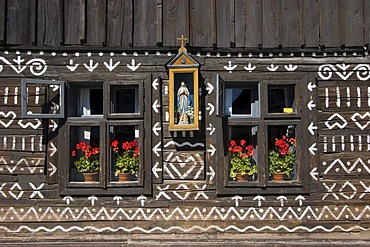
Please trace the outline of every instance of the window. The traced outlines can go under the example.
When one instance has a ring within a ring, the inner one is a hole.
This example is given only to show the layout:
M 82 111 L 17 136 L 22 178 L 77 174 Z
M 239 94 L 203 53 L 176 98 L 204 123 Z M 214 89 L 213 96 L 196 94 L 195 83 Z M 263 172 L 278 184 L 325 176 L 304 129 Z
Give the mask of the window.
M 304 193 L 306 188 L 306 182 L 302 175 L 307 171 L 307 165 L 303 164 L 301 152 L 301 144 L 303 140 L 301 130 L 301 111 L 299 101 L 301 97 L 301 79 L 258 81 L 224 81 L 218 75 L 216 90 L 218 116 L 223 117 L 224 143 L 219 146 L 225 150 L 223 154 L 224 161 L 219 170 L 223 182 L 217 184 L 219 194 L 255 194 L 292 193 Z
M 21 79 L 21 91 L 22 95 L 21 100 L 21 113 L 23 118 L 64 118 L 64 82 L 62 81 L 41 80 L 29 79 Z
M 69 154 L 59 156 L 63 181 L 60 186 L 61 194 L 95 194 L 103 194 L 138 195 L 150 193 L 150 155 L 144 155 L 150 152 L 149 142 L 145 145 L 144 138 L 145 134 L 144 121 L 147 117 L 144 112 L 148 96 L 145 98 L 144 81 L 114 81 L 101 83 L 69 83 L 66 95 L 67 115 L 64 131 L 63 140 L 66 144 L 62 153 Z M 130 169 L 122 168 L 126 162 L 130 162 Z M 121 181 L 123 177 L 122 173 L 130 173 L 126 177 L 127 181 Z

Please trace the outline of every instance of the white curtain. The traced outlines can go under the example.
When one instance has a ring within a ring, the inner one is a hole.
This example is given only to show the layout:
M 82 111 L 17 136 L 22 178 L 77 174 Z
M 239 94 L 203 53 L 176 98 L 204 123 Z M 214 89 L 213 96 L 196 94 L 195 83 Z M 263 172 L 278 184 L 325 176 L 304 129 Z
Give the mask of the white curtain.
M 79 115 L 83 116 L 90 115 L 91 115 L 90 104 L 90 89 L 86 89 L 82 88 L 84 89 L 80 89 L 79 102 L 79 106 L 78 108 L 80 112 L 79 111 Z

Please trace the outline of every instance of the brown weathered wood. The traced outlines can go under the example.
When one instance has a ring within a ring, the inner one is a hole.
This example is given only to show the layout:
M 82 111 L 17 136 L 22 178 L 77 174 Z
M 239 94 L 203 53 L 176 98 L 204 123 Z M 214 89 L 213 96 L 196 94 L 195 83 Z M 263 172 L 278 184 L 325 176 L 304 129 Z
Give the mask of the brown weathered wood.
M 235 44 L 234 21 L 234 2 L 232 1 L 228 1 L 216 0 L 216 7 L 217 41 L 217 47 L 230 47 L 232 43 Z
M 363 3 L 363 12 L 364 20 L 363 18 L 364 24 L 363 22 L 364 32 L 363 36 L 364 38 L 364 42 L 365 44 L 369 44 L 370 38 L 370 19 L 369 15 L 365 14 L 368 13 L 370 10 L 370 3 L 368 1 L 364 0 Z
M 63 34 L 62 9 L 61 0 L 40 0 L 38 5 L 37 14 L 38 19 L 37 20 L 38 23 L 37 28 L 37 41 L 38 45 L 53 46 L 58 46 L 63 40 Z
M 331 1 L 320 1 L 320 44 L 326 47 L 340 47 L 343 43 L 343 39 L 342 41 L 343 34 L 341 31 L 341 9 L 340 0 L 335 0 Z
M 303 24 L 302 26 L 303 30 L 302 30 L 306 47 L 318 47 L 319 45 L 319 30 L 320 26 L 319 9 L 319 2 L 314 0 L 301 0 L 301 4 L 303 11 Z
M 202 1 L 192 0 L 190 2 L 190 20 L 191 30 L 190 34 L 191 36 L 191 42 L 192 46 L 208 47 L 212 47 L 216 43 L 215 36 L 216 38 L 215 21 L 215 5 L 214 0 L 206 0 Z
M 133 2 L 133 13 L 134 17 L 133 30 L 133 42 L 134 46 L 157 46 L 157 27 L 158 29 L 157 20 L 157 2 L 149 0 L 139 0 Z
M 5 18 L 6 8 L 5 2 L 6 4 L 6 0 L 0 0 L 0 43 L 4 43 L 5 41 L 5 32 L 6 22 Z
M 30 8 L 35 7 L 33 0 L 22 1 L 20 0 L 13 0 L 7 2 L 7 27 L 6 40 L 7 44 L 32 44 L 33 40 L 35 36 L 33 32 L 35 32 L 35 15 L 31 12 L 36 10 Z
M 281 2 L 276 0 L 264 0 L 262 3 L 262 23 L 263 33 L 262 37 L 263 42 L 262 44 L 263 48 L 267 48 L 278 47 L 281 43 Z
M 294 0 L 283 0 L 281 3 L 281 8 L 282 12 L 281 19 L 281 44 L 284 44 L 284 47 L 299 47 L 303 44 L 302 35 L 301 28 L 300 30 L 301 24 L 301 2 Z
M 132 1 L 126 0 L 117 0 L 119 1 L 112 0 L 108 0 L 107 21 L 107 45 L 111 47 L 122 46 L 132 46 L 133 42 L 132 37 L 133 23 L 133 12 Z
M 189 36 L 189 1 L 173 0 L 163 1 L 163 46 L 178 46 L 181 44 L 176 40 L 183 35 L 187 38 L 191 38 Z M 189 43 L 189 39 L 188 41 L 185 43 Z
M 107 1 L 105 0 L 94 0 L 86 2 L 86 41 L 87 45 L 101 45 L 105 44 L 106 40 L 106 15 L 107 15 L 106 11 L 106 7 Z
M 86 39 L 85 32 L 85 0 L 65 0 L 64 3 L 64 43 L 68 45 L 74 45 L 78 44 L 85 43 Z
M 258 47 L 258 45 L 262 44 L 262 1 L 260 0 L 246 1 L 235 1 L 235 23 L 236 47 Z
M 363 1 L 351 0 L 342 1 L 343 8 L 342 15 L 342 23 L 344 24 L 344 28 L 343 33 L 344 43 L 347 47 L 356 46 L 361 46 L 365 43 L 364 40 L 364 27 L 363 22 L 364 20 Z

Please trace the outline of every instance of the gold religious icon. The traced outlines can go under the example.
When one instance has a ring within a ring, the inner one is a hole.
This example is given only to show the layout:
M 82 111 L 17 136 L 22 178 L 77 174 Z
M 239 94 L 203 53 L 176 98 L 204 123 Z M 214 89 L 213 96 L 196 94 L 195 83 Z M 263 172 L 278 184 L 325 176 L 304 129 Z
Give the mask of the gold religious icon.
M 198 77 L 199 63 L 187 53 L 187 50 L 184 45 L 185 38 L 182 36 L 176 40 L 181 40 L 181 47 L 179 48 L 179 52 L 175 57 L 171 59 L 167 65 L 169 72 L 169 109 L 170 123 L 169 127 L 170 131 L 197 130 L 199 129 L 199 92 Z

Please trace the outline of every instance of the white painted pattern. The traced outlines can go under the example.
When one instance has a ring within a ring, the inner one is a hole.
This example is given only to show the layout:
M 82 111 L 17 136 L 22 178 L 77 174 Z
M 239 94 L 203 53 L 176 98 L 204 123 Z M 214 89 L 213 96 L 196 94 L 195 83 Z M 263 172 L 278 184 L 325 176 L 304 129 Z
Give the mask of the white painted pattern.
M 337 159 L 336 159 L 327 166 L 324 172 L 324 174 L 329 174 L 332 170 L 340 168 L 338 169 L 341 169 L 336 172 L 338 172 L 341 170 L 347 173 L 348 174 L 352 174 L 356 172 L 361 173 L 362 171 L 366 171 L 369 175 L 370 173 L 370 160 L 364 161 L 360 158 L 357 158 L 351 165 L 351 162 L 344 162 L 339 158 Z M 327 165 L 326 161 L 323 165 Z
M 337 127 L 341 129 L 345 128 L 348 124 L 347 120 L 342 116 L 338 113 L 335 113 L 326 120 L 328 121 L 325 121 L 325 124 L 330 130 L 336 127 Z
M 122 231 L 128 233 L 152 233 L 156 232 L 161 233 L 174 233 L 179 232 L 188 233 L 192 232 L 196 233 L 209 231 L 212 232 L 218 231 L 219 232 L 228 232 L 233 231 L 241 233 L 251 232 L 252 231 L 257 232 L 272 231 L 276 232 L 285 231 L 290 233 L 303 231 L 308 232 L 331 232 L 340 231 L 345 232 L 360 231 L 366 231 L 370 229 L 365 227 L 359 226 L 354 226 L 347 228 L 340 225 L 336 225 L 330 228 L 327 228 L 323 226 L 316 226 L 311 228 L 303 226 L 299 226 L 291 228 L 287 227 L 283 225 L 277 226 L 266 226 L 258 228 L 259 227 L 249 226 L 242 228 L 232 225 L 225 227 L 221 226 L 211 225 L 207 227 L 199 226 L 194 226 L 187 228 L 180 227 L 176 226 L 168 227 L 170 228 L 155 227 L 148 229 L 140 227 L 127 228 L 125 227 L 118 227 L 114 228 L 110 227 L 101 227 L 101 228 L 90 226 L 80 227 L 82 226 L 73 226 L 65 228 L 64 226 L 58 225 L 54 227 L 50 227 L 40 226 L 39 227 L 23 225 L 15 229 L 11 229 L 5 226 L 0 226 L 3 231 L 10 233 L 15 233 L 22 232 L 26 231 L 34 233 L 39 232 L 54 232 L 58 231 L 69 232 L 83 232 L 85 231 L 90 232 L 90 231 L 102 233 L 103 232 L 114 232 L 114 233 Z
M 17 122 L 19 126 L 20 126 L 24 129 L 28 128 L 37 129 L 41 126 L 42 122 L 38 119 L 30 119 L 25 123 L 24 124 L 24 120 L 18 120 L 18 122 Z
M 11 111 L 10 111 L 6 113 L 2 111 L 0 111 L 0 123 L 4 128 L 8 128 L 14 121 L 17 116 L 15 112 Z
M 366 64 L 359 64 L 355 66 L 352 70 L 350 65 L 342 64 L 324 64 L 319 66 L 318 70 L 318 74 L 320 78 L 324 80 L 328 80 L 332 78 L 333 74 L 333 72 L 337 75 L 343 80 L 345 80 L 349 79 L 352 74 L 356 71 L 356 75 L 359 80 L 364 81 L 368 80 L 370 77 L 370 65 Z
M 368 126 L 370 123 L 370 112 L 365 112 L 364 114 L 356 113 L 353 114 L 351 118 L 351 119 L 361 130 L 365 130 Z M 366 120 L 367 119 L 369 120 L 364 124 L 362 124 L 358 121 L 365 120 Z
M 249 62 L 247 66 L 244 66 L 244 69 L 249 72 L 251 72 L 256 69 L 256 66 L 252 66 L 251 62 L 250 64 Z
M 227 66 L 226 64 L 224 67 L 225 70 L 229 71 L 229 73 L 233 73 L 231 72 L 236 69 L 237 65 L 232 65 L 232 63 L 233 62 L 229 61 Z
M 22 62 L 26 61 L 20 57 L 22 56 L 17 56 L 17 58 L 12 60 L 15 64 L 15 65 L 10 61 L 5 58 L 0 56 L 0 61 L 1 61 L 8 65 L 18 74 L 22 73 L 28 66 L 30 71 L 33 75 L 37 76 L 41 76 L 45 73 L 47 69 L 47 65 L 44 59 L 38 58 L 34 58 L 26 62 L 25 64 Z M 3 65 L 0 64 L 0 72 L 2 71 Z
M 9 87 L 5 87 L 3 95 L 4 99 L 2 100 L 4 100 L 4 104 L 7 105 L 8 103 L 8 97 L 9 91 Z
M 1 207 L 0 222 L 7 223 L 12 216 L 12 223 L 19 222 L 37 221 L 41 222 L 45 220 L 64 221 L 67 219 L 72 219 L 76 221 L 83 220 L 123 220 L 132 221 L 141 220 L 150 221 L 155 220 L 168 221 L 179 220 L 186 221 L 195 219 L 204 221 L 218 219 L 224 221 L 232 219 L 238 221 L 258 220 L 262 221 L 267 220 L 308 220 L 319 221 L 330 217 L 338 221 L 343 220 L 358 220 L 370 218 L 370 206 L 366 205 L 361 209 L 357 207 L 352 209 L 348 205 L 340 206 L 319 206 L 315 207 L 311 206 L 301 207 L 279 207 L 278 209 L 271 207 L 262 208 L 260 207 L 229 207 L 200 207 L 182 208 L 178 207 L 165 209 L 159 208 L 149 209 L 151 208 L 123 208 L 118 206 L 104 207 L 97 208 L 95 205 L 98 200 L 97 196 L 90 196 L 92 206 L 88 207 L 74 207 L 70 206 L 62 207 L 24 207 L 20 209 L 12 207 Z M 291 199 L 299 205 L 303 201 L 302 197 L 296 197 Z M 78 204 L 78 202 L 70 200 L 70 203 Z M 282 202 L 286 202 L 285 198 L 281 198 Z M 104 219 L 100 218 L 104 215 Z

